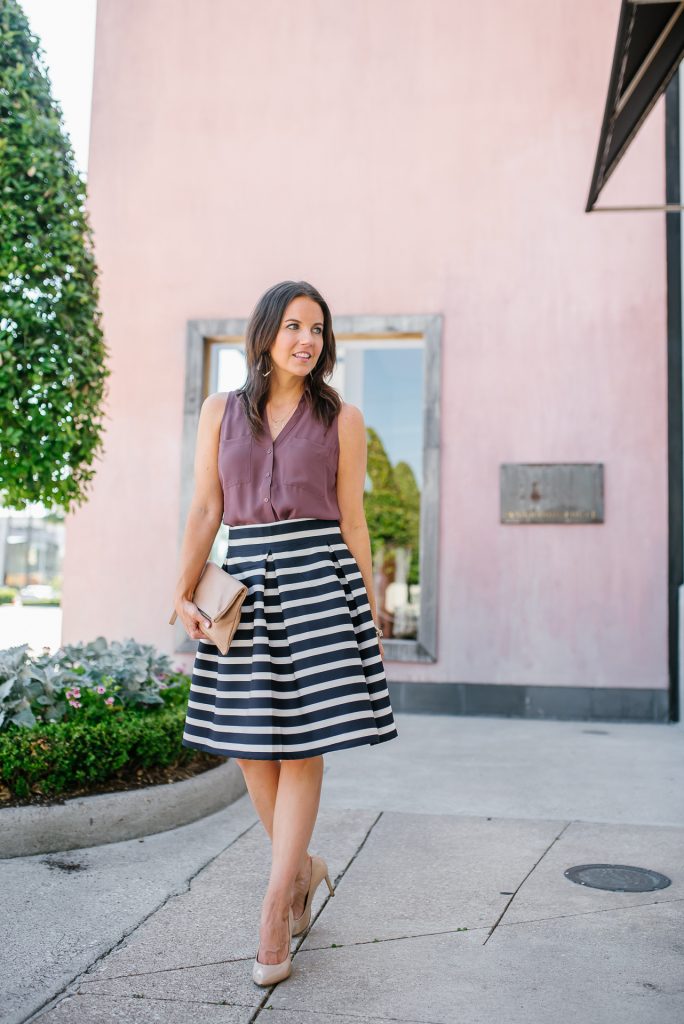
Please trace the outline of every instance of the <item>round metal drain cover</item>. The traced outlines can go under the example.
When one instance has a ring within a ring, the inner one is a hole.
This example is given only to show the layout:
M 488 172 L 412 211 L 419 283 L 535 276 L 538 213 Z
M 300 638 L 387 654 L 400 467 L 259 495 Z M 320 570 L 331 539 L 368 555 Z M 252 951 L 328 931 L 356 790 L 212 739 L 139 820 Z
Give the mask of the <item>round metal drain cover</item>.
M 671 881 L 667 876 L 652 870 L 633 866 L 617 864 L 584 864 L 567 869 L 563 874 L 570 880 L 578 884 L 599 889 L 620 892 L 646 892 L 664 888 L 670 885 Z

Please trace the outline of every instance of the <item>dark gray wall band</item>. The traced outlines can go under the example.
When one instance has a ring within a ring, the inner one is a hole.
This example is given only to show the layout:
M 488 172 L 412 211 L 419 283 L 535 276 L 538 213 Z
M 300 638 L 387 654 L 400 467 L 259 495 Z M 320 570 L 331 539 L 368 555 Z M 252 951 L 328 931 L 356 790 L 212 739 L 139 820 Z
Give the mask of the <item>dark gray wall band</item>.
M 669 701 L 668 690 L 522 685 L 466 683 L 418 683 L 401 681 L 388 684 L 393 711 L 398 712 L 467 715 L 488 715 L 508 717 L 591 721 L 669 722 Z

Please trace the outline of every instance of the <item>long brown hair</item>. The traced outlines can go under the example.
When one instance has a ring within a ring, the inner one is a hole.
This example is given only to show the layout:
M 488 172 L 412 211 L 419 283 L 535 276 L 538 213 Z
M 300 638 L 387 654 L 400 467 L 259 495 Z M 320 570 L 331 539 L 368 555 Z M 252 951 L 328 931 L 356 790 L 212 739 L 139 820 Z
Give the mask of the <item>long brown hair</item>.
M 283 281 L 271 287 L 260 297 L 248 319 L 245 335 L 245 346 L 247 365 L 247 382 L 235 392 L 242 404 L 254 438 L 258 437 L 263 427 L 262 418 L 271 383 L 263 374 L 273 365 L 268 355 L 279 331 L 286 308 L 292 300 L 300 296 L 307 296 L 320 305 L 323 313 L 323 346 L 316 364 L 303 381 L 305 398 L 315 416 L 328 427 L 342 408 L 342 400 L 337 390 L 323 380 L 331 376 L 336 362 L 336 344 L 329 307 L 316 288 L 305 281 Z

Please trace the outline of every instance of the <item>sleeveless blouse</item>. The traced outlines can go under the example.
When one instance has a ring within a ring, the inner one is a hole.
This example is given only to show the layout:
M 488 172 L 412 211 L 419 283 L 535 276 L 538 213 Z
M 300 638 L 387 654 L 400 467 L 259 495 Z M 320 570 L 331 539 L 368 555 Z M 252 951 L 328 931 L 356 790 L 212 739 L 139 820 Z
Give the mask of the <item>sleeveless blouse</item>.
M 265 410 L 259 436 L 253 439 L 247 418 L 238 395 L 232 390 L 228 395 L 220 426 L 218 458 L 218 470 L 224 497 L 223 523 L 230 526 L 306 517 L 339 520 L 340 516 L 336 493 L 336 487 L 339 447 L 337 415 L 328 428 L 314 417 L 303 393 L 297 407 L 274 440 L 270 434 Z

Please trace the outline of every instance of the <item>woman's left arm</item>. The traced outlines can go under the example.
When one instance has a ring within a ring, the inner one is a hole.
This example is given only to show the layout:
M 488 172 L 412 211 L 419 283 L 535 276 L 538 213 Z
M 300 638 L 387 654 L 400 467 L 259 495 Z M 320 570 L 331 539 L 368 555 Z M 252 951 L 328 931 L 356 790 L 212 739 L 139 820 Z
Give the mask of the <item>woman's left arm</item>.
M 344 541 L 358 565 L 364 582 L 374 623 L 378 623 L 373 581 L 371 543 L 364 510 L 363 499 L 367 466 L 367 442 L 365 422 L 361 410 L 345 402 L 338 416 L 339 457 L 337 476 L 337 500 L 340 513 L 340 528 Z M 380 653 L 384 659 L 382 639 L 378 638 Z

